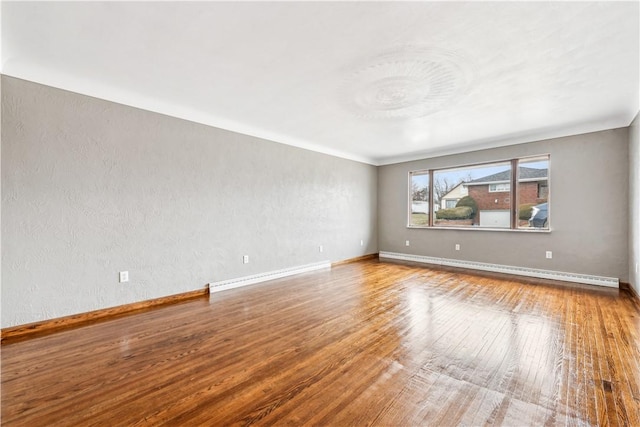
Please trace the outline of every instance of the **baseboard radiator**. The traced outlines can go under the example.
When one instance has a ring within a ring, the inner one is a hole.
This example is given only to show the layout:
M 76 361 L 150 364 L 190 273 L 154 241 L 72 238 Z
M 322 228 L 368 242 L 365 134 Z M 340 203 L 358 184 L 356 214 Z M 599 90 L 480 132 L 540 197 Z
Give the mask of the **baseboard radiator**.
M 331 261 L 322 261 L 322 262 L 310 264 L 261 273 L 249 276 L 209 283 L 209 289 L 210 293 L 218 292 L 226 290 L 259 283 L 275 279 L 312 271 L 323 269 L 331 269 Z
M 380 259 L 391 259 L 418 262 L 428 264 L 463 268 L 524 276 L 586 284 L 602 286 L 608 287 L 619 288 L 619 279 L 615 278 L 581 274 L 554 271 L 539 269 L 495 264 L 451 259 L 417 255 L 381 251 L 379 254 Z

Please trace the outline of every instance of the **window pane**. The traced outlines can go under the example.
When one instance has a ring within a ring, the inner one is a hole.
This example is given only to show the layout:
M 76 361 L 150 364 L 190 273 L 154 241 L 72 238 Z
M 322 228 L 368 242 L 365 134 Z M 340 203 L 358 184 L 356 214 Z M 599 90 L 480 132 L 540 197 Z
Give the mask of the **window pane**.
M 411 202 L 409 220 L 409 226 L 428 226 L 429 222 L 429 171 L 423 171 L 421 172 L 410 172 L 410 198 Z
M 497 163 L 435 171 L 433 187 L 434 207 L 434 225 L 441 227 L 475 227 L 498 228 L 511 228 L 511 193 L 510 189 L 511 169 L 510 162 Z
M 518 163 L 518 227 L 527 229 L 549 229 L 549 202 L 548 198 L 549 194 L 549 155 L 535 158 L 521 159 Z

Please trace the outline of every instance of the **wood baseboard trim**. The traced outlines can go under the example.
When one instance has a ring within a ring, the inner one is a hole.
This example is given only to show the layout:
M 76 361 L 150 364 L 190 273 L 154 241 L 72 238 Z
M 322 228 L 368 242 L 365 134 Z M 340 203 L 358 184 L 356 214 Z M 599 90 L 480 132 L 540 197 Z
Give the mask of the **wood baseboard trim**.
M 633 298 L 635 298 L 638 303 L 640 303 L 640 296 L 635 290 L 629 283 L 621 282 L 620 281 L 620 285 L 619 285 L 621 290 L 625 290 L 630 293 Z
M 21 340 L 44 335 L 62 330 L 80 326 L 129 314 L 133 312 L 137 312 L 164 305 L 172 304 L 209 295 L 209 287 L 202 289 L 143 301 L 82 313 L 5 328 L 1 328 L 1 337 L 0 341 L 2 345 Z
M 334 262 L 330 265 L 333 267 L 341 265 L 353 263 L 362 261 L 366 261 L 380 258 L 378 253 L 372 253 L 374 254 L 369 254 L 357 257 L 339 261 L 335 262 Z

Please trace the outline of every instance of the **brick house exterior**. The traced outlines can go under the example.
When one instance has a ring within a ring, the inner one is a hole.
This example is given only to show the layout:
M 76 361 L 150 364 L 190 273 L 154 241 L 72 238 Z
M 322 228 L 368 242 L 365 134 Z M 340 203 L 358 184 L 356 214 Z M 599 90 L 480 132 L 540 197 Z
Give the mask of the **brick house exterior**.
M 473 219 L 473 224 L 480 224 L 480 211 L 510 211 L 511 205 L 511 195 L 509 190 L 511 174 L 510 170 L 476 179 L 468 182 L 464 184 L 468 189 L 469 196 L 474 199 L 478 207 L 478 211 Z M 537 169 L 520 167 L 518 187 L 519 199 L 518 201 L 519 205 L 530 204 L 538 204 L 546 202 L 548 197 L 548 173 L 547 169 Z

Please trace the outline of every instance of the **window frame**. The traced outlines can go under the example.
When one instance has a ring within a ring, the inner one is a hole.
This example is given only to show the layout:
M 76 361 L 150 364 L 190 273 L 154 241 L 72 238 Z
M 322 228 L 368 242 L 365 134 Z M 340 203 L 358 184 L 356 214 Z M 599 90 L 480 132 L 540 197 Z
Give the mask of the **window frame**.
M 549 153 L 506 159 L 482 162 L 435 168 L 425 168 L 408 171 L 408 203 L 407 228 L 416 229 L 462 230 L 498 231 L 505 232 L 548 233 L 552 231 L 551 224 L 551 156 Z M 510 214 L 510 227 L 500 227 L 460 226 L 442 226 L 434 225 L 434 176 L 435 172 L 458 169 L 479 167 L 501 163 L 510 163 L 511 167 L 510 181 L 506 184 L 511 188 L 504 191 L 489 191 L 490 193 L 509 192 Z M 548 224 L 547 228 L 533 228 L 519 227 L 519 191 L 518 184 L 523 181 L 518 177 L 520 163 L 536 159 L 544 159 L 548 162 L 546 179 L 547 195 L 547 218 Z M 428 186 L 429 190 L 428 205 L 429 214 L 428 225 L 411 225 L 412 204 L 411 183 L 413 174 L 428 175 Z

